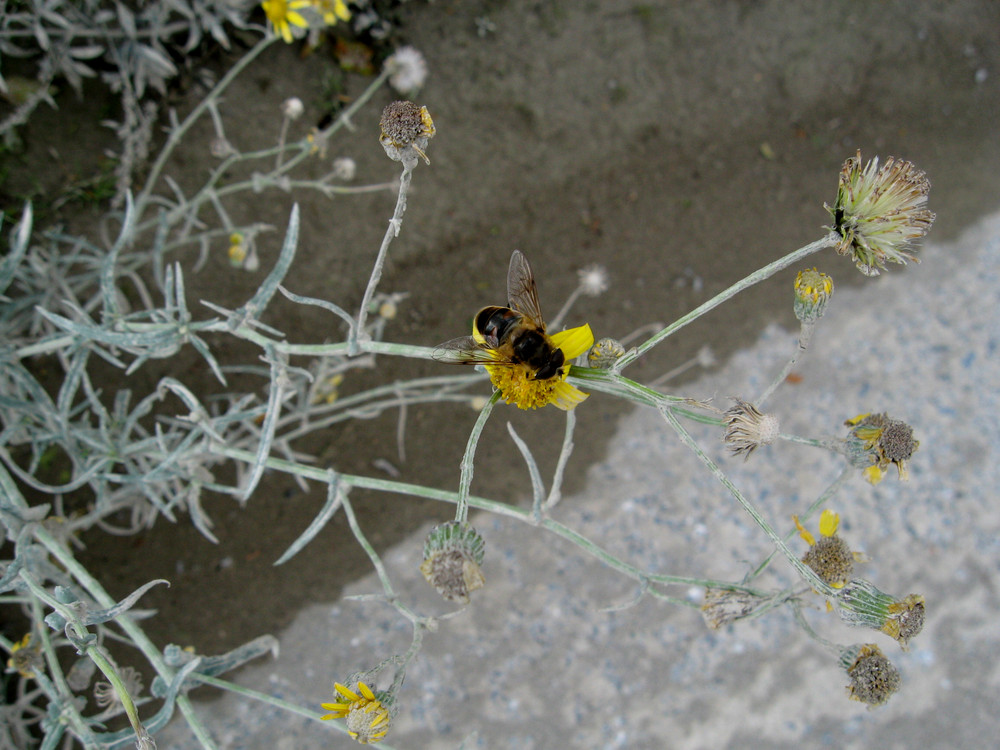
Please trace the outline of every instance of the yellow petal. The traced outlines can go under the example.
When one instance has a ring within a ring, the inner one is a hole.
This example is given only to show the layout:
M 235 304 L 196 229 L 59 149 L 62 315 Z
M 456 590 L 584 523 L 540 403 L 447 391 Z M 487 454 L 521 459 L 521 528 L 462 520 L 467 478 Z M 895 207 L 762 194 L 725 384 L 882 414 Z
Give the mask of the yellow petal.
M 564 381 L 559 381 L 554 388 L 554 397 L 551 403 L 558 408 L 565 411 L 571 410 L 588 398 L 589 394 L 585 393 L 574 386 Z
M 793 515 L 792 517 L 798 531 L 802 539 L 812 546 L 815 544 L 815 538 L 810 532 L 801 525 L 797 515 Z
M 555 346 L 562 350 L 566 360 L 570 361 L 588 351 L 594 343 L 594 336 L 588 323 L 578 327 L 559 332 L 551 336 L 552 341 Z
M 360 682 L 358 686 L 359 690 L 363 696 L 369 700 L 375 700 L 375 696 L 372 690 L 364 682 Z
M 839 515 L 831 510 L 826 508 L 821 515 L 819 527 L 820 534 L 826 537 L 831 537 L 836 534 L 839 524 Z
M 307 28 L 308 24 L 307 20 L 302 15 L 297 12 L 290 10 L 287 14 L 287 20 L 294 25 L 301 28 Z
M 353 702 L 360 700 L 360 696 L 353 692 L 346 686 L 336 682 L 334 686 L 336 691 Z
M 884 478 L 884 473 L 880 467 L 876 464 L 864 469 L 863 476 L 871 485 L 877 485 Z

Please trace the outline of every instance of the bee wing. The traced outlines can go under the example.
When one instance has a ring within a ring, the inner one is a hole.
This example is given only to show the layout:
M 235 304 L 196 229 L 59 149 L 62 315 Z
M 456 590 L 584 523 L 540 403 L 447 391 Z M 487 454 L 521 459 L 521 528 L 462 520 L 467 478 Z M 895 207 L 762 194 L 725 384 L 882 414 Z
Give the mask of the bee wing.
M 450 340 L 441 344 L 435 348 L 432 354 L 432 358 L 437 361 L 446 363 L 471 365 L 482 364 L 504 364 L 496 358 L 495 350 L 486 344 L 478 342 L 471 335 Z
M 508 293 L 508 304 L 510 308 L 528 317 L 544 330 L 545 325 L 541 313 L 538 299 L 536 286 L 530 266 L 525 256 L 519 250 L 515 250 L 511 257 L 508 273 L 507 285 Z

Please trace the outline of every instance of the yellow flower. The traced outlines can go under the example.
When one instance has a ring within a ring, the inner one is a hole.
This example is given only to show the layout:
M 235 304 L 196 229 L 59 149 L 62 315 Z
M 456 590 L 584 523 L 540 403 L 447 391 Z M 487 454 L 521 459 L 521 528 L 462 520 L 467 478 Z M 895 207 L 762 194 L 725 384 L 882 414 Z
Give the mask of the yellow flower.
M 388 731 L 391 719 L 389 710 L 365 683 L 359 682 L 355 690 L 336 682 L 335 687 L 341 701 L 334 703 L 325 703 L 320 705 L 332 713 L 321 716 L 322 720 L 346 718 L 348 733 L 361 744 L 373 744 L 383 740 Z
M 290 24 L 302 28 L 307 28 L 308 24 L 305 18 L 297 12 L 298 9 L 311 6 L 309 0 L 264 0 L 261 5 L 269 22 L 276 33 L 280 34 L 286 43 L 291 43 L 293 39 Z
M 847 543 L 837 535 L 840 515 L 826 508 L 821 515 L 819 526 L 820 539 L 818 542 L 812 534 L 802 526 L 797 517 L 792 516 L 801 537 L 810 545 L 810 549 L 801 560 L 810 567 L 824 583 L 834 588 L 842 588 L 851 580 L 854 562 L 862 562 L 866 560 L 862 554 L 851 551 Z
M 525 364 L 487 365 L 484 366 L 490 375 L 491 382 L 508 404 L 514 404 L 521 409 L 533 409 L 552 404 L 561 410 L 571 410 L 589 396 L 566 381 L 570 369 L 568 364 L 563 367 L 561 373 L 549 379 L 539 380 L 533 378 L 534 371 Z M 567 363 L 588 351 L 595 341 L 589 323 L 554 334 L 550 337 L 553 345 L 561 350 Z
M 24 678 L 32 678 L 42 665 L 41 652 L 37 646 L 31 646 L 31 634 L 27 633 L 21 640 L 13 644 L 7 664 L 8 668 L 15 670 Z
M 240 233 L 232 233 L 229 239 L 230 245 L 228 251 L 229 262 L 234 268 L 241 268 L 247 256 L 247 249 L 244 236 Z
M 324 22 L 328 26 L 332 26 L 336 24 L 338 19 L 347 22 L 350 18 L 350 14 L 344 0 L 311 0 L 311 5 L 321 16 Z

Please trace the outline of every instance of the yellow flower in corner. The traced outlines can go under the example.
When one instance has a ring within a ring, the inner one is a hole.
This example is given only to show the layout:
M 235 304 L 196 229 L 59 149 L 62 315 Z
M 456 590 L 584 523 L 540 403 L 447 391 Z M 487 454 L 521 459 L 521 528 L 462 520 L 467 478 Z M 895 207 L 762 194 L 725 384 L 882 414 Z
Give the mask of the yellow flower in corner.
M 322 704 L 323 708 L 331 712 L 320 718 L 324 720 L 346 718 L 348 733 L 361 744 L 373 744 L 383 740 L 388 731 L 391 718 L 389 710 L 366 683 L 358 682 L 355 690 L 336 682 L 335 688 L 339 702 Z
M 275 32 L 281 36 L 286 43 L 291 43 L 293 39 L 290 24 L 302 28 L 307 28 L 308 24 L 306 19 L 296 10 L 310 6 L 309 0 L 264 0 L 261 5 L 271 26 Z
M 43 666 L 40 647 L 31 644 L 31 634 L 27 633 L 20 641 L 13 644 L 10 657 L 7 662 L 7 667 L 18 672 L 24 678 L 33 678 Z
M 589 396 L 566 381 L 569 371 L 569 365 L 562 367 L 559 374 L 544 380 L 533 379 L 534 372 L 527 364 L 507 364 L 500 365 L 485 365 L 494 386 L 508 404 L 513 404 L 522 409 L 535 409 L 551 404 L 562 410 L 571 410 Z M 567 363 L 588 351 L 595 341 L 589 323 L 554 334 L 550 337 L 552 345 L 561 350 Z
M 350 14 L 345 0 L 311 0 L 311 4 L 319 14 L 327 26 L 332 26 L 336 24 L 338 20 L 346 22 L 350 19 Z

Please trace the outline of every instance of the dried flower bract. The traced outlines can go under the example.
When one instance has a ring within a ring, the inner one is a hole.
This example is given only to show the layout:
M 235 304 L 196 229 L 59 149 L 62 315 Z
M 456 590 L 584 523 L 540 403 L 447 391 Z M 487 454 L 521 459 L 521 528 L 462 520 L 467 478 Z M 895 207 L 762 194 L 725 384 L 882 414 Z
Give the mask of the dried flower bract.
M 745 460 L 760 446 L 773 443 L 779 435 L 779 423 L 777 418 L 772 415 L 762 413 L 751 403 L 737 397 L 733 399 L 736 403 L 724 413 L 723 417 L 726 427 L 723 439 L 734 455 L 743 455 Z
M 587 354 L 588 366 L 592 368 L 601 369 L 608 369 L 612 367 L 618 359 L 622 357 L 625 353 L 625 348 L 620 342 L 613 338 L 605 337 L 596 342 Z
M 878 275 L 888 261 L 905 265 L 907 260 L 918 260 L 904 249 L 910 242 L 925 235 L 936 217 L 924 206 L 927 201 L 930 185 L 925 173 L 914 166 L 911 162 L 889 158 L 880 168 L 877 156 L 861 168 L 861 155 L 859 150 L 856 155 L 848 159 L 841 170 L 837 199 L 834 206 L 824 205 L 833 218 L 835 224 L 828 228 L 840 238 L 835 248 L 840 255 L 850 255 L 861 272 L 870 276 Z

